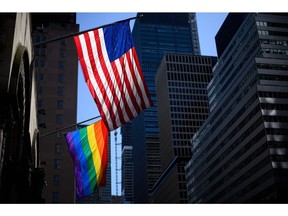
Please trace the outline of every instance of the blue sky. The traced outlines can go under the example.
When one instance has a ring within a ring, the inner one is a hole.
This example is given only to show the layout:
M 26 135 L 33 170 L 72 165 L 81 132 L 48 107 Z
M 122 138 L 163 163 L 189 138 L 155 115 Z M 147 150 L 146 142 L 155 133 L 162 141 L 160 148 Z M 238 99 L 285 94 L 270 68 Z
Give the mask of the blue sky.
M 228 13 L 196 13 L 196 17 L 197 21 L 201 52 L 202 55 L 215 56 L 217 55 L 215 43 L 215 39 L 214 38 L 219 29 L 226 17 Z M 77 122 L 83 121 L 99 115 L 99 113 L 95 103 L 87 87 L 83 77 L 82 71 L 79 64 L 78 85 L 78 105 Z M 80 31 L 86 30 L 110 23 L 136 16 L 136 13 L 77 13 L 77 23 L 80 24 Z M 116 194 L 115 181 L 115 172 L 112 172 L 112 194 Z M 111 158 L 114 159 L 115 158 L 114 145 L 113 141 L 111 152 Z M 115 167 L 115 160 L 112 160 L 112 169 L 116 168 Z M 117 142 L 121 142 L 119 134 Z M 118 153 L 121 153 L 121 149 L 118 149 Z M 120 195 L 120 188 L 119 186 L 118 194 Z M 95 122 L 95 120 L 87 123 L 86 124 Z M 132 26 L 134 22 L 132 20 L 131 25 Z M 114 135 L 111 140 L 114 141 Z

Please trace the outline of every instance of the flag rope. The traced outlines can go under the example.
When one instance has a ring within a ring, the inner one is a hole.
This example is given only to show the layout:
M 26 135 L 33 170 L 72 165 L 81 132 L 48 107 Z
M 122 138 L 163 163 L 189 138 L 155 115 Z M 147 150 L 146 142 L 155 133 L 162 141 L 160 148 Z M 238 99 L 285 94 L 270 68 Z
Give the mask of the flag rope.
M 33 44 L 34 48 L 35 47 L 45 44 L 49 43 L 63 39 L 70 37 L 79 35 L 86 32 L 91 31 L 102 28 L 116 24 L 123 22 L 128 21 L 135 19 L 137 19 L 143 17 L 143 14 L 141 14 L 138 16 L 129 18 L 121 20 L 111 23 L 100 26 L 90 29 L 79 32 L 67 34 L 67 35 L 56 37 L 49 40 L 48 40 Z
M 56 133 L 60 131 L 62 131 L 69 128 L 74 127 L 81 124 L 95 119 L 101 117 L 100 115 L 95 117 L 94 117 L 83 121 L 78 123 L 74 124 L 58 129 L 51 132 L 49 132 L 45 134 L 41 135 L 43 136 L 40 135 L 40 138 L 45 137 L 52 134 Z

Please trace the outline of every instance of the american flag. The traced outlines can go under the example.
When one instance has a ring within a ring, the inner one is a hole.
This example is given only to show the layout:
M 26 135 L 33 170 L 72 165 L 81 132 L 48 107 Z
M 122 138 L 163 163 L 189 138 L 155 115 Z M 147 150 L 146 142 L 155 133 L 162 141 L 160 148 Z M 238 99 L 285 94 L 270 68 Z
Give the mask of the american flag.
M 124 21 L 119 23 L 102 28 L 86 32 L 80 35 L 74 37 L 79 58 L 85 80 L 92 95 L 96 103 L 102 119 L 110 131 L 115 129 L 135 118 L 142 110 L 152 106 L 152 102 L 145 82 L 137 55 L 128 21 Z

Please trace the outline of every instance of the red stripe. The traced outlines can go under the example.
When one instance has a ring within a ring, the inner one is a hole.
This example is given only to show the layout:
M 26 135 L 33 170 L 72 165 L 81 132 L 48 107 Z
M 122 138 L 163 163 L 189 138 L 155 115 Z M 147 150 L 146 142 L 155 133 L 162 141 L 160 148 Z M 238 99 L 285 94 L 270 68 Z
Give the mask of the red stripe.
M 125 80 L 126 73 L 124 73 L 122 72 L 124 71 L 118 71 L 117 67 L 116 66 L 115 62 L 112 62 L 111 65 L 113 69 L 114 73 L 115 71 L 115 76 L 117 76 L 117 80 L 119 80 L 118 82 L 119 88 L 121 92 L 121 99 L 123 102 L 123 106 L 124 104 L 123 110 L 124 108 L 129 119 L 130 121 L 133 117 L 133 115 L 128 104 L 128 102 L 124 92 L 124 86 L 125 82 L 122 82 Z M 123 69 L 122 65 L 124 64 L 124 58 L 122 57 L 118 59 L 118 60 L 120 64 L 122 69 Z M 121 80 L 119 74 L 122 73 L 123 73 L 123 77 L 123 81 Z M 124 119 L 123 120 L 123 124 L 126 123 Z M 121 122 L 122 124 L 122 121 Z
M 106 80 L 108 84 L 108 88 L 110 89 L 112 96 L 111 100 L 112 98 L 114 104 L 117 109 L 117 113 L 114 113 L 114 115 L 116 115 L 118 114 L 119 116 L 120 123 L 125 122 L 124 119 L 123 114 L 121 110 L 120 103 L 116 94 L 115 86 L 119 84 L 118 83 L 113 83 L 113 82 L 108 71 L 107 65 L 105 64 L 110 64 L 110 62 L 105 62 L 102 49 L 100 40 L 99 31 L 94 31 L 95 38 L 97 38 L 96 42 L 98 54 L 100 61 L 101 67 L 105 76 Z M 113 119 L 113 127 L 116 128 L 117 128 L 116 121 L 116 116 Z M 112 103 L 111 105 L 111 109 L 113 110 Z M 112 72 L 115 74 L 116 74 L 114 71 Z M 116 81 L 117 82 L 117 78 Z
M 123 70 L 124 76 L 124 81 L 126 85 L 128 93 L 132 103 L 133 107 L 136 111 L 137 114 L 139 114 L 141 110 L 141 109 L 138 104 L 136 100 L 135 96 L 132 90 L 134 83 L 130 83 L 129 78 L 128 80 L 128 75 L 126 74 L 130 71 L 126 71 L 124 57 L 126 54 L 120 58 L 124 58 L 121 61 L 121 66 Z
M 145 92 L 149 102 L 149 105 L 152 106 L 153 104 L 152 100 L 151 99 L 150 94 L 147 87 L 144 77 L 140 64 L 139 60 L 138 59 L 137 53 L 135 47 L 133 47 L 132 50 L 132 54 L 134 58 L 135 64 L 136 62 L 137 69 L 141 78 L 141 80 L 143 84 Z
M 127 51 L 126 55 L 128 63 L 131 73 L 131 75 L 133 79 L 133 83 L 136 88 L 138 94 L 140 98 L 140 104 L 137 104 L 142 108 L 141 110 L 145 108 L 146 108 L 144 101 L 144 100 L 139 84 L 137 80 L 137 78 L 135 74 L 135 68 L 133 68 L 133 64 L 131 59 L 130 57 L 130 53 L 128 52 Z M 144 83 L 139 83 L 142 84 Z
M 90 41 L 90 38 L 88 33 L 84 33 L 84 36 L 87 48 L 91 67 L 96 81 L 99 87 L 101 92 L 104 99 L 104 103 L 105 103 L 109 112 L 110 116 L 113 120 L 114 116 L 114 114 L 112 108 L 111 110 L 111 105 L 109 100 L 107 96 L 105 94 L 105 87 L 102 82 L 98 74 L 98 73 L 95 62 L 96 60 L 93 55 L 92 48 Z M 96 94 L 95 98 L 98 109 L 102 118 L 108 127 L 108 121 L 110 121 L 111 120 L 107 119 L 102 108 L 103 104 L 100 103 L 100 100 L 98 96 Z M 96 40 L 97 42 L 97 38 L 95 38 Z M 113 126 L 114 128 L 114 123 Z M 96 29 L 95 31 L 97 31 Z M 103 93 L 104 91 L 104 95 Z M 101 59 L 100 60 L 101 62 Z

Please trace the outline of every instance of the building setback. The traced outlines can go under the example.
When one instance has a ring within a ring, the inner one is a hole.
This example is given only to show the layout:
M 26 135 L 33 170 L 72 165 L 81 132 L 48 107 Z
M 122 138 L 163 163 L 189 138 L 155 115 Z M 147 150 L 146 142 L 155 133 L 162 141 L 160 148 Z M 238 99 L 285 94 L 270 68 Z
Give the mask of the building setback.
M 145 203 L 149 202 L 152 188 L 155 183 L 161 174 L 160 153 L 158 129 L 156 92 L 155 87 L 155 76 L 160 63 L 165 53 L 200 54 L 197 25 L 195 13 L 144 13 L 143 17 L 135 21 L 132 34 L 145 80 L 154 105 L 144 111 L 136 118 L 131 123 L 131 133 L 130 142 L 133 147 L 134 179 L 135 193 L 135 203 Z
M 209 112 L 207 90 L 207 86 L 212 77 L 212 68 L 217 61 L 217 57 L 184 55 L 178 54 L 166 54 L 163 59 L 156 75 L 156 87 L 158 119 L 160 144 L 160 151 L 162 170 L 162 174 L 152 189 L 153 193 L 152 200 L 156 203 L 188 203 L 187 195 L 186 182 L 184 167 L 191 158 L 191 146 L 190 139 L 199 128 L 207 117 Z
M 35 47 L 34 54 L 34 64 L 37 82 L 37 105 L 40 112 L 38 116 L 38 122 L 40 127 L 40 154 L 41 162 L 45 170 L 47 186 L 43 189 L 43 196 L 47 203 L 74 203 L 75 196 L 74 193 L 75 189 L 74 184 L 74 170 L 72 160 L 68 152 L 67 144 L 64 135 L 65 131 L 60 131 L 47 136 L 42 136 L 48 133 L 70 125 L 76 124 L 77 110 L 77 91 L 78 69 L 78 57 L 73 39 L 72 37 Z M 33 35 L 33 43 L 44 42 L 47 40 L 79 31 L 79 26 L 76 22 L 76 13 L 32 13 Z M 70 127 L 69 132 L 77 128 Z M 45 115 L 41 114 L 45 111 Z
M 189 203 L 287 203 L 288 183 L 288 149 L 287 145 L 288 137 L 288 45 L 288 14 L 273 14 L 233 14 L 228 15 L 216 36 L 216 42 L 219 60 L 213 71 L 213 78 L 208 87 L 208 94 L 210 113 L 208 118 L 192 139 L 192 158 L 185 168 Z

